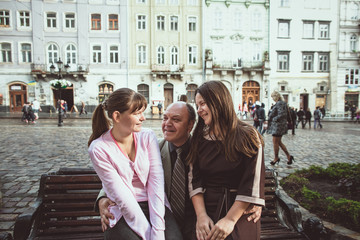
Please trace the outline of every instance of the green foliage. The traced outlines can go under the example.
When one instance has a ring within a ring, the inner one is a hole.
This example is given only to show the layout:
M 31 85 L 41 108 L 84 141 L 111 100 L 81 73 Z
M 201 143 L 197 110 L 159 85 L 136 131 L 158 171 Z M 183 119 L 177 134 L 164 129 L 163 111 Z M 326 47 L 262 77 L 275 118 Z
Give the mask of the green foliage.
M 335 221 L 341 222 L 347 225 L 353 226 L 354 228 L 359 230 L 360 228 L 360 202 L 341 198 L 337 200 L 332 197 L 328 197 L 327 199 L 326 197 L 327 209 L 327 213 L 328 217 L 329 217 Z
M 356 231 L 360 231 L 360 202 L 343 198 L 337 200 L 333 197 L 323 198 L 320 193 L 309 189 L 311 179 L 326 179 L 331 180 L 334 184 L 338 185 L 342 192 L 348 193 L 350 197 L 358 196 L 360 192 L 360 164 L 336 163 L 331 163 L 326 169 L 318 166 L 312 166 L 307 169 L 298 170 L 281 180 L 280 182 L 286 192 L 297 201 L 298 201 L 300 205 L 332 222 L 337 222 Z

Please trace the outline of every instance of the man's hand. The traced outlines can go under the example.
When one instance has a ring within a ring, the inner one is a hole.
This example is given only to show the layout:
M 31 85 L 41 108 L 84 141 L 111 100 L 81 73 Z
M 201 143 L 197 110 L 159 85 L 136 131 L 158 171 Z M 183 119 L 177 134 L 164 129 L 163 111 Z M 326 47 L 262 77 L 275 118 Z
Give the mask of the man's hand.
M 108 208 L 111 204 L 111 206 L 117 205 L 108 198 L 104 197 L 105 198 L 101 198 L 98 202 L 99 212 L 101 217 L 101 221 L 103 233 L 108 227 L 109 225 L 109 219 L 114 219 L 114 216 L 109 212 Z
M 247 219 L 249 222 L 253 220 L 254 224 L 255 223 L 261 218 L 262 208 L 261 206 L 257 206 L 257 205 L 250 204 L 249 206 L 244 213 L 245 214 L 250 214 L 252 213 L 252 215 L 250 215 Z

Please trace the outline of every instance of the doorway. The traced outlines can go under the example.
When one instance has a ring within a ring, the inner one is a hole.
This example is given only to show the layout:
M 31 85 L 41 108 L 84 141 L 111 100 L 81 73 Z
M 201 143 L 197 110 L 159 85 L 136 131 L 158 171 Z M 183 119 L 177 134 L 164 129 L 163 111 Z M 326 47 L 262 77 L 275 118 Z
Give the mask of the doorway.
M 165 98 L 164 105 L 164 110 L 166 110 L 168 105 L 169 106 L 172 102 L 173 104 L 173 84 L 169 83 L 166 83 L 164 86 L 164 100 Z
M 60 96 L 59 94 L 61 90 L 61 99 L 66 101 L 67 102 L 68 110 L 69 112 L 72 107 L 73 107 L 74 103 L 73 91 L 73 87 L 68 87 L 64 89 L 52 89 L 53 91 L 53 99 L 54 107 L 57 108 L 57 100 L 58 100 Z
M 248 81 L 244 83 L 242 87 L 242 100 L 243 106 L 246 101 L 248 107 L 250 107 L 257 101 L 259 101 L 260 97 L 259 93 L 260 91 L 260 87 L 258 83 L 254 81 Z
M 300 108 L 303 108 L 303 110 L 307 110 L 308 106 L 309 106 L 308 103 L 308 94 L 300 94 Z
M 10 112 L 21 112 L 24 104 L 25 103 L 27 102 L 27 86 L 24 84 L 13 84 L 9 86 L 10 104 Z

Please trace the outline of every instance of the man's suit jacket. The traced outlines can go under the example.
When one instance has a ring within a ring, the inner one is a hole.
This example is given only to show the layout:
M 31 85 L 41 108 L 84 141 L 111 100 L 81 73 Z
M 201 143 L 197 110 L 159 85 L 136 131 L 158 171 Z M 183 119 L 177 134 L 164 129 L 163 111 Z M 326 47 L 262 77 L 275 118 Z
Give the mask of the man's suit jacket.
M 158 141 L 160 149 L 161 158 L 164 171 L 165 188 L 165 192 L 168 199 L 169 200 L 172 175 L 171 158 L 169 148 L 169 142 L 164 139 L 159 139 Z M 102 197 L 106 197 L 106 194 L 103 189 L 101 189 L 96 200 L 94 208 L 97 213 L 99 211 L 98 206 L 98 202 Z

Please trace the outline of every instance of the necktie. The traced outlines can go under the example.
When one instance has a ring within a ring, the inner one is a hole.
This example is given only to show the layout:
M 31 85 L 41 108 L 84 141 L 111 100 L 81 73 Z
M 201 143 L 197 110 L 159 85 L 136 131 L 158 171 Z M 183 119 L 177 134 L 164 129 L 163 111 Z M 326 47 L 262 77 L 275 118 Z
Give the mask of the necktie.
M 182 151 L 181 147 L 176 149 L 177 155 L 177 157 L 173 171 L 172 177 L 171 190 L 171 201 L 170 201 L 174 216 L 177 222 L 182 225 L 184 221 L 185 203 L 185 169 L 184 163 L 182 161 L 180 157 Z

